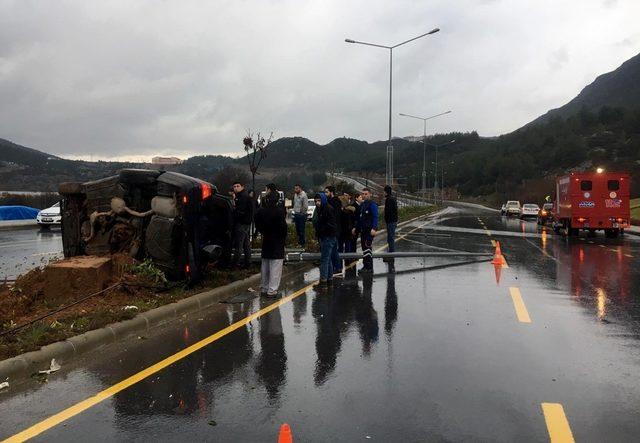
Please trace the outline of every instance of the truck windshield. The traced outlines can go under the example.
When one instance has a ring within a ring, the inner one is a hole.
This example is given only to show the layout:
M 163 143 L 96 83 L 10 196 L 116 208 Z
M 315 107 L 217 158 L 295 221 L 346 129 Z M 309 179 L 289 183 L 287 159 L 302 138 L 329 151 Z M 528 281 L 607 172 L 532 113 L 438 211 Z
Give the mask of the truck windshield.
M 583 191 L 591 191 L 592 189 L 592 181 L 588 180 L 582 180 L 580 185 L 580 189 Z

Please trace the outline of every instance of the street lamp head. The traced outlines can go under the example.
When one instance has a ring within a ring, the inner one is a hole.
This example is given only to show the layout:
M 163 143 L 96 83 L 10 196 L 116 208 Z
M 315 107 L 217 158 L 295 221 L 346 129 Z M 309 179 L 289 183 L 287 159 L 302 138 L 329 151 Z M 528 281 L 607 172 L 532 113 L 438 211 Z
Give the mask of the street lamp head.
M 441 30 L 438 28 L 436 28 L 434 29 L 427 34 L 430 35 L 438 32 Z
M 355 40 L 351 39 L 345 39 L 345 42 L 350 43 L 355 43 Z
M 448 114 L 452 112 L 453 111 L 449 110 L 444 113 L 444 114 Z

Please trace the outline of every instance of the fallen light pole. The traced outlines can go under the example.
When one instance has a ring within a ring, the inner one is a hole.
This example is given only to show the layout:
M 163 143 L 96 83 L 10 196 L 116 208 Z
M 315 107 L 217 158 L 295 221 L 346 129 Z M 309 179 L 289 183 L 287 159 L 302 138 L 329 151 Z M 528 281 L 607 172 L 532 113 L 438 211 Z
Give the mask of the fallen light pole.
M 384 259 L 395 258 L 409 258 L 432 257 L 491 257 L 493 253 L 453 252 L 438 252 L 404 251 L 402 252 L 385 252 L 373 253 L 372 259 L 380 258 Z M 289 252 L 285 254 L 285 262 L 293 262 L 316 261 L 320 260 L 322 254 L 318 253 Z M 359 259 L 363 259 L 363 253 L 354 252 L 352 253 L 339 253 L 340 259 L 348 260 Z M 252 254 L 252 261 L 261 261 L 260 254 Z

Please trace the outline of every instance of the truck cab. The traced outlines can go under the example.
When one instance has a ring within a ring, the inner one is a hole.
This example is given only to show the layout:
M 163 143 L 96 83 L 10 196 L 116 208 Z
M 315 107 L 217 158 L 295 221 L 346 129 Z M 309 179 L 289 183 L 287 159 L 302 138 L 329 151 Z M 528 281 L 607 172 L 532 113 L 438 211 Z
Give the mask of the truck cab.
M 581 230 L 587 230 L 592 233 L 598 230 L 604 230 L 606 237 L 615 237 L 630 225 L 630 177 L 627 173 L 604 172 L 584 172 L 582 173 L 573 173 L 558 178 L 556 182 L 556 201 L 557 207 L 554 215 L 555 227 L 557 231 L 564 229 L 568 235 L 576 235 Z

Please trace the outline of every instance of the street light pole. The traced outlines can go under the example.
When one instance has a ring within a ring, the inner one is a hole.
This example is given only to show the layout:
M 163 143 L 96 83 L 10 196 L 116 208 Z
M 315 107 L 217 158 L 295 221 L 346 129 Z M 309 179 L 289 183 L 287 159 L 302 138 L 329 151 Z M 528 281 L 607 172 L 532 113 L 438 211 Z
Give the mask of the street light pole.
M 423 160 L 422 181 L 422 185 L 423 197 L 426 193 L 426 187 L 427 189 L 426 180 L 427 176 L 426 165 L 426 149 L 427 145 L 426 132 L 426 121 L 437 117 L 451 113 L 452 111 L 448 110 L 448 111 L 427 117 L 423 117 L 411 115 L 403 113 L 398 114 L 402 116 L 422 120 L 423 122 Z M 437 178 L 436 181 L 437 184 Z
M 391 185 L 393 184 L 394 170 L 394 161 L 393 163 L 394 154 L 392 140 L 392 76 L 393 54 L 393 49 L 400 46 L 426 36 L 439 32 L 440 28 L 436 28 L 426 33 L 391 46 L 371 43 L 353 40 L 354 39 L 345 39 L 345 42 L 355 44 L 359 44 L 387 49 L 389 50 L 390 69 L 389 82 L 390 87 L 389 90 L 389 130 L 386 161 L 386 184 Z
M 442 147 L 455 143 L 456 139 L 452 140 L 442 144 L 436 145 L 429 144 L 429 146 L 435 148 L 435 169 L 434 167 L 435 172 L 434 195 L 434 203 L 436 203 L 437 199 L 437 193 L 439 189 L 438 186 L 438 164 L 437 166 L 438 158 L 438 151 L 440 147 Z

